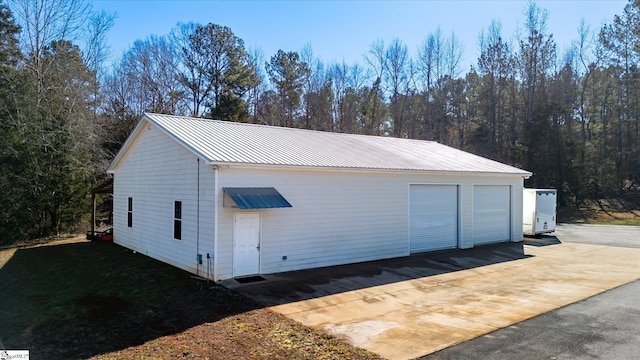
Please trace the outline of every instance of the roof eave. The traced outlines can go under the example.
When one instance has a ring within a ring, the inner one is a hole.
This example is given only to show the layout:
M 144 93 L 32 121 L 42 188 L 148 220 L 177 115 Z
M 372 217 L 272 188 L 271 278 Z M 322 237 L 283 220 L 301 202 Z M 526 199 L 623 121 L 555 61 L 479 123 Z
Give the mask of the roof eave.
M 376 168 L 354 167 L 340 167 L 324 166 L 302 165 L 278 164 L 252 163 L 214 161 L 206 163 L 211 166 L 215 166 L 220 168 L 227 167 L 267 168 L 276 169 L 301 170 L 314 170 L 337 171 L 366 172 L 408 173 L 425 173 L 443 175 L 457 175 L 468 174 L 494 176 L 515 176 L 527 178 L 533 175 L 529 172 L 493 172 L 471 171 L 432 170 L 403 168 Z

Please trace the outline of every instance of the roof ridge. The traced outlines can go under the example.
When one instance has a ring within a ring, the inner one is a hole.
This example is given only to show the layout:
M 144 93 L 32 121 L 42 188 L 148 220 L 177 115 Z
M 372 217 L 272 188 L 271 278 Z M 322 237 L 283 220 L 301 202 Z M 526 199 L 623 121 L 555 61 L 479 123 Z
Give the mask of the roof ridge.
M 214 119 L 179 115 L 165 114 L 145 112 L 144 115 L 172 117 L 197 121 L 209 122 L 232 125 L 233 126 L 248 126 L 264 128 L 281 129 L 289 131 L 295 131 L 315 133 L 330 134 L 340 136 L 368 137 L 373 138 L 394 139 L 391 141 L 400 140 L 405 140 L 432 143 L 436 143 L 441 145 L 448 146 L 432 140 L 428 140 L 408 138 L 401 138 L 392 136 L 382 135 L 358 134 L 338 132 L 290 127 L 273 125 L 250 123 L 238 122 L 227 120 Z

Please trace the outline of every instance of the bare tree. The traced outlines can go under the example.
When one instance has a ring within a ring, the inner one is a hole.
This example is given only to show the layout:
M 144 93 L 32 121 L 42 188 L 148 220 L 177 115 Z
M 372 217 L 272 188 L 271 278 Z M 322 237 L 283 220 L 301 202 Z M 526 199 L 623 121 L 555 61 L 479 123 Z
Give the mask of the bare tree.
M 146 39 L 136 41 L 130 50 L 124 55 L 121 66 L 122 76 L 132 79 L 136 79 L 138 86 L 140 107 L 147 111 L 171 114 L 181 114 L 185 113 L 184 95 L 181 91 L 177 73 L 177 58 L 171 42 L 165 37 L 151 36 Z
M 385 55 L 386 59 L 385 62 L 387 65 L 384 74 L 384 78 L 388 84 L 390 93 L 393 96 L 404 91 L 403 87 L 406 87 L 407 81 L 407 72 L 410 59 L 409 58 L 407 46 L 402 43 L 399 39 L 394 39 L 386 50 Z
M 385 51 L 386 63 L 385 79 L 390 96 L 390 112 L 392 124 L 392 136 L 401 137 L 404 130 L 405 116 L 408 109 L 408 97 L 410 90 L 409 84 L 410 74 L 410 61 L 407 46 L 402 43 L 399 39 L 394 39 Z
M 346 120 L 345 107 L 345 95 L 347 90 L 348 84 L 347 80 L 348 76 L 348 67 L 344 61 L 340 64 L 336 63 L 331 65 L 328 70 L 329 75 L 332 80 L 333 103 L 332 107 L 334 120 L 337 132 L 347 132 L 352 131 L 345 120 Z
M 266 84 L 265 80 L 266 76 L 263 65 L 265 62 L 263 53 L 260 48 L 251 48 L 247 50 L 248 58 L 248 64 L 253 70 L 256 76 L 256 80 L 253 85 L 248 90 L 247 94 L 248 106 L 248 110 L 251 115 L 251 122 L 258 123 L 258 118 L 259 100 L 261 96 L 266 90 Z
M 383 105 L 381 102 L 385 102 L 385 95 L 384 86 L 382 82 L 384 76 L 387 68 L 387 56 L 385 49 L 384 41 L 382 39 L 378 39 L 371 45 L 368 54 L 364 57 L 366 62 L 374 73 L 375 78 L 373 82 L 371 90 L 367 96 L 372 101 L 367 101 L 367 113 L 369 113 L 369 123 L 374 124 L 376 123 L 380 116 Z M 374 125 L 368 127 L 367 133 L 373 133 Z
M 457 78 L 460 74 L 460 64 L 464 51 L 464 47 L 453 31 L 447 39 L 445 61 L 446 75 L 452 78 Z
M 431 89 L 435 84 L 436 80 L 443 75 L 443 69 L 445 46 L 441 30 L 438 26 L 436 32 L 429 34 L 418 49 L 418 66 L 422 73 L 423 85 L 423 91 Z
M 82 55 L 88 68 L 93 71 L 94 79 L 93 101 L 94 117 L 97 117 L 100 101 L 100 82 L 104 75 L 104 64 L 109 55 L 110 48 L 106 41 L 106 34 L 112 27 L 114 23 L 115 15 L 104 12 L 93 14 L 89 20 L 88 27 L 88 37 L 87 45 L 84 50 Z
M 578 39 L 572 45 L 576 52 L 576 63 L 574 67 L 581 76 L 579 78 L 579 103 L 577 109 L 579 114 L 580 128 L 580 134 L 581 144 L 579 152 L 579 161 L 581 165 L 584 165 L 586 149 L 587 135 L 587 128 L 590 123 L 587 113 L 587 91 L 590 84 L 590 80 L 599 63 L 600 59 L 595 52 L 593 48 L 593 35 L 588 27 L 582 18 L 578 30 Z M 596 55 L 595 60 L 590 56 Z
M 44 47 L 57 40 L 65 40 L 73 42 L 81 38 L 85 26 L 91 17 L 92 11 L 91 3 L 83 0 L 9 0 L 19 24 L 22 28 L 22 45 L 25 53 L 35 57 L 42 54 Z
M 514 76 L 513 71 L 514 59 L 508 44 L 503 40 L 501 32 L 501 24 L 493 20 L 486 33 L 482 32 L 479 39 L 481 52 L 478 62 L 478 73 L 479 77 L 477 97 L 479 104 L 480 117 L 477 122 L 478 130 L 488 127 L 488 131 L 478 131 L 478 133 L 488 133 L 488 138 L 482 139 L 483 143 L 480 149 L 482 153 L 495 159 L 501 159 L 503 145 L 507 143 L 505 124 L 507 117 L 505 109 L 506 103 L 506 93 L 510 77 Z
M 113 27 L 115 19 L 115 15 L 103 11 L 99 13 L 93 13 L 88 20 L 86 45 L 82 53 L 83 57 L 87 66 L 99 76 L 105 62 L 109 55 L 110 48 L 106 41 L 106 36 L 109 30 Z
M 387 66 L 387 59 L 384 42 L 382 39 L 378 39 L 373 43 L 371 44 L 369 49 L 368 54 L 364 55 L 365 61 L 373 71 L 375 78 L 382 80 Z
M 357 90 L 361 89 L 365 84 L 365 82 L 371 77 L 367 70 L 360 65 L 356 63 L 349 68 L 349 72 L 348 81 L 350 87 Z
M 94 73 L 95 86 L 93 94 L 94 110 L 97 110 L 97 97 L 98 93 L 97 82 L 102 65 L 108 55 L 108 48 L 105 38 L 106 34 L 113 25 L 115 15 L 104 12 L 95 13 L 90 2 L 82 0 L 10 0 L 9 2 L 16 16 L 17 23 L 21 26 L 22 30 L 20 35 L 21 47 L 26 58 L 26 66 L 35 73 L 38 98 L 42 95 L 42 84 L 52 63 L 50 58 L 43 56 L 53 42 L 63 40 L 79 46 L 84 62 Z

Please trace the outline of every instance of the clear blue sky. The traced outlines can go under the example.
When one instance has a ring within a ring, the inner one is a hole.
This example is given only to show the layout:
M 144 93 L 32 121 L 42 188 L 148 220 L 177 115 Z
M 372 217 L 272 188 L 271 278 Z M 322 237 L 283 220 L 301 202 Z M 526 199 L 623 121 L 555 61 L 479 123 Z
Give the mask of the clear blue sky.
M 300 51 L 307 43 L 311 45 L 315 56 L 328 63 L 333 61 L 364 64 L 363 56 L 376 39 L 382 39 L 386 44 L 396 37 L 407 45 L 412 55 L 428 34 L 440 27 L 444 35 L 454 32 L 464 45 L 463 73 L 467 72 L 470 64 L 476 64 L 478 55 L 478 36 L 494 19 L 502 23 L 502 33 L 505 38 L 514 38 L 518 28 L 522 28 L 527 1 L 518 0 L 488 1 L 473 0 L 441 1 L 204 1 L 144 1 L 96 0 L 93 8 L 118 14 L 114 26 L 107 37 L 114 61 L 137 39 L 142 39 L 150 35 L 165 35 L 179 22 L 214 23 L 230 27 L 235 34 L 244 40 L 246 47 L 261 48 L 266 61 L 280 49 L 287 51 Z M 618 0 L 562 0 L 550 1 L 536 1 L 538 6 L 549 10 L 548 31 L 554 35 L 560 55 L 577 36 L 577 29 L 582 18 L 596 33 L 604 22 L 610 22 L 614 15 L 621 14 L 628 1 Z

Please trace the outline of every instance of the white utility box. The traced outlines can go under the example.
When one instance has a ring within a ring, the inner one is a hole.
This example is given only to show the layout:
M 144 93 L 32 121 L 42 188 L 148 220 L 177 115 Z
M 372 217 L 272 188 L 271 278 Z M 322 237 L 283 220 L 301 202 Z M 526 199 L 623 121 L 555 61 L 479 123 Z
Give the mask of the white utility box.
M 523 231 L 524 235 L 536 236 L 540 234 L 554 232 L 556 227 L 556 207 L 557 191 L 554 189 L 523 189 Z

